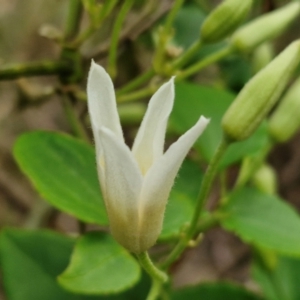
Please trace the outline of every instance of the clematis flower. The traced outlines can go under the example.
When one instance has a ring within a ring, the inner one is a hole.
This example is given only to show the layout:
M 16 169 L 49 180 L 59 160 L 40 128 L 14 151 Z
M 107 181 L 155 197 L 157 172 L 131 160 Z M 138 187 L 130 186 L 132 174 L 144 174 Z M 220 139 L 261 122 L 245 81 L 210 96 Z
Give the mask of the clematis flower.
M 174 78 L 161 86 L 151 99 L 131 150 L 125 143 L 118 114 L 113 84 L 109 76 L 102 67 L 93 62 L 89 73 L 87 90 L 89 111 L 95 143 L 98 174 L 101 188 L 110 224 L 111 233 L 117 241 L 131 252 L 140 253 L 154 245 L 162 228 L 164 213 L 170 191 L 177 173 L 187 153 L 208 124 L 209 120 L 201 116 L 198 122 L 164 152 L 164 141 L 168 118 L 173 107 L 174 95 Z

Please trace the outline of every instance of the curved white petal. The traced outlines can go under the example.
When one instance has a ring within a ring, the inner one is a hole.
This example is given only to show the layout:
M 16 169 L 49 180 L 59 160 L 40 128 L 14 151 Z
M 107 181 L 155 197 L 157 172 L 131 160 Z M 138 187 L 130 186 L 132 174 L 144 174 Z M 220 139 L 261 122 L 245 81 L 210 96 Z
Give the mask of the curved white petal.
M 130 149 L 122 142 L 107 128 L 101 127 L 100 130 L 100 140 L 103 151 L 104 167 L 104 172 L 105 182 L 101 182 L 104 190 L 103 194 L 110 222 L 110 227 L 113 235 L 119 243 L 126 247 L 128 249 L 132 249 L 132 247 L 138 247 L 138 202 L 143 179 L 138 166 L 132 155 Z
M 144 175 L 156 159 L 157 160 L 163 153 L 164 142 L 166 129 L 168 118 L 172 109 L 174 100 L 174 78 L 171 78 L 171 80 L 160 87 L 160 88 L 152 97 L 149 103 L 148 108 L 134 142 L 132 149 L 134 156 L 138 162 L 142 172 Z
M 116 104 L 115 94 L 113 84 L 109 76 L 106 72 L 101 66 L 97 64 L 92 61 L 91 66 L 88 77 L 87 88 L 88 108 L 91 120 L 96 146 L 98 148 L 97 143 L 99 143 L 97 136 L 99 128 L 103 126 L 111 130 L 119 139 L 123 141 L 123 135 Z
M 194 143 L 206 127 L 210 120 L 202 117 L 201 117 L 198 122 L 175 142 L 170 147 L 163 156 L 154 163 L 145 176 L 139 203 L 140 209 L 139 207 L 141 222 L 141 235 L 148 233 L 147 238 L 144 242 L 150 244 L 154 240 L 153 244 L 161 231 L 165 208 L 174 180 L 183 161 L 188 152 Z M 148 235 L 150 231 L 152 235 Z

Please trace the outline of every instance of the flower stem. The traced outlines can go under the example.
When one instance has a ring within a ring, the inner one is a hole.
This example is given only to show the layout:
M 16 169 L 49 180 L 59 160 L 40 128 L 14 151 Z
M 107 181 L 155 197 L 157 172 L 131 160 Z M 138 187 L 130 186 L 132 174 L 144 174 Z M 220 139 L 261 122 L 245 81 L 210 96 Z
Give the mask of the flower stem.
M 208 56 L 202 60 L 188 68 L 182 71 L 176 78 L 177 80 L 181 80 L 186 78 L 194 74 L 211 64 L 218 61 L 227 56 L 233 52 L 232 46 L 228 46 Z
M 159 295 L 160 294 L 162 285 L 161 282 L 158 281 L 153 279 L 152 282 L 150 290 L 147 296 L 146 300 L 153 300 L 157 299 L 157 298 Z
M 145 97 L 152 95 L 158 88 L 157 86 L 148 86 L 148 87 L 138 90 L 134 92 L 122 95 L 116 98 L 118 103 L 133 101 L 138 100 Z
M 119 96 L 131 91 L 138 87 L 148 80 L 152 78 L 155 74 L 155 73 L 152 67 L 151 69 L 134 79 L 127 84 L 123 86 L 123 87 L 116 91 L 116 95 Z
M 232 49 L 230 47 L 226 47 L 208 56 L 199 62 L 187 69 L 178 74 L 175 79 L 176 82 L 180 81 L 193 74 L 203 69 L 209 65 L 212 64 L 232 53 Z M 125 102 L 138 100 L 144 97 L 146 97 L 152 95 L 158 88 L 157 84 L 156 86 L 148 86 L 127 94 L 125 94 L 121 93 L 117 100 L 119 101 L 117 102 Z
M 223 138 L 212 159 L 210 163 L 203 179 L 201 183 L 199 194 L 197 198 L 196 208 L 195 208 L 193 217 L 191 222 L 186 232 L 184 237 L 178 243 L 173 250 L 162 264 L 162 268 L 166 269 L 176 260 L 177 260 L 195 234 L 198 225 L 199 219 L 203 210 L 207 197 L 216 174 L 219 163 L 229 144 L 227 140 Z
M 112 34 L 111 43 L 108 56 L 108 72 L 112 78 L 115 78 L 117 72 L 116 70 L 117 50 L 119 37 L 122 27 L 124 21 L 126 16 L 130 9 L 133 4 L 134 0 L 125 0 L 116 19 L 114 28 L 113 29 Z
M 107 0 L 103 5 L 99 18 L 97 21 L 97 25 L 90 21 L 90 25 L 81 33 L 79 35 L 71 44 L 71 47 L 76 48 L 80 47 L 95 31 L 101 27 L 102 23 L 105 19 L 109 15 L 116 5 L 118 1 L 116 0 Z
M 139 254 L 137 254 L 137 259 L 138 257 L 139 262 L 146 272 L 150 275 L 152 279 L 162 283 L 164 283 L 168 281 L 168 275 L 164 272 L 158 269 L 153 263 L 150 258 L 147 251 L 146 253 L 146 251 Z
M 177 59 L 172 63 L 171 68 L 176 70 L 182 67 L 187 64 L 192 57 L 196 54 L 201 47 L 202 46 L 202 42 L 200 39 L 193 44 L 192 44 L 190 48 L 188 48 L 186 52 L 185 52 Z
M 89 143 L 90 142 L 87 133 L 86 133 L 84 128 L 80 121 L 76 115 L 73 107 L 71 103 L 71 99 L 74 97 L 70 94 L 72 93 L 62 94 L 62 102 L 65 114 L 73 132 L 73 135 Z

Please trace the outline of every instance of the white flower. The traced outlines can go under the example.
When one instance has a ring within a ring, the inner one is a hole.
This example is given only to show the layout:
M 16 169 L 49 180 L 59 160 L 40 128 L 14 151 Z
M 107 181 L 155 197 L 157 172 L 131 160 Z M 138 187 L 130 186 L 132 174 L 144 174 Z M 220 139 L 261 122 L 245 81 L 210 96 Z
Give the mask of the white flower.
M 89 74 L 87 91 L 89 112 L 95 141 L 98 173 L 103 196 L 110 223 L 111 233 L 118 242 L 133 253 L 140 253 L 151 247 L 156 241 L 161 231 L 166 204 L 177 173 L 187 153 L 210 121 L 201 116 L 198 122 L 163 153 L 165 135 L 168 118 L 172 109 L 174 98 L 174 78 L 166 83 L 154 94 L 149 103 L 148 108 L 134 142 L 132 150 L 125 144 L 118 114 L 113 84 L 109 76 L 102 67 L 93 62 Z

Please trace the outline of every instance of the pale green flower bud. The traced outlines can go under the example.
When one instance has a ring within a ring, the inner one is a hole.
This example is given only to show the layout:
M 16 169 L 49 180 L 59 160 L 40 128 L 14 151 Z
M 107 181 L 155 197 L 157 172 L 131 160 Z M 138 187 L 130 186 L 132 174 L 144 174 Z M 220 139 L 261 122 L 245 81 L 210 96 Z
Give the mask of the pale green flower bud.
M 264 164 L 254 173 L 252 180 L 253 183 L 255 187 L 256 187 L 261 191 L 267 194 L 268 194 L 272 195 L 276 193 L 277 187 L 277 178 L 276 173 L 273 168 L 270 165 Z
M 204 22 L 201 28 L 201 38 L 204 43 L 213 43 L 219 41 L 223 39 L 233 32 L 242 22 L 250 11 L 252 4 L 253 0 L 242 0 L 244 1 L 236 0 L 225 0 L 214 10 L 210 13 Z
M 257 18 L 245 25 L 235 32 L 232 38 L 231 42 L 234 48 L 242 52 L 247 52 L 251 51 L 262 43 L 269 40 L 274 38 L 284 31 L 293 20 L 299 15 L 300 11 L 300 1 L 295 1 L 281 8 Z
M 300 79 L 298 79 L 292 86 L 287 93 L 277 108 L 271 116 L 268 125 L 270 134 L 273 138 L 279 142 L 284 142 L 288 140 L 299 130 L 300 126 Z
M 279 98 L 291 75 L 298 65 L 300 58 L 300 41 L 296 41 L 291 44 L 283 51 L 269 64 L 252 78 L 245 86 L 231 105 L 225 114 L 222 121 L 222 128 L 229 139 L 234 140 L 243 140 L 249 137 L 257 128 Z
M 266 42 L 257 47 L 253 53 L 252 60 L 252 67 L 254 74 L 255 74 L 265 67 L 267 64 L 271 62 L 271 61 L 274 57 L 274 49 L 272 44 L 268 42 Z

